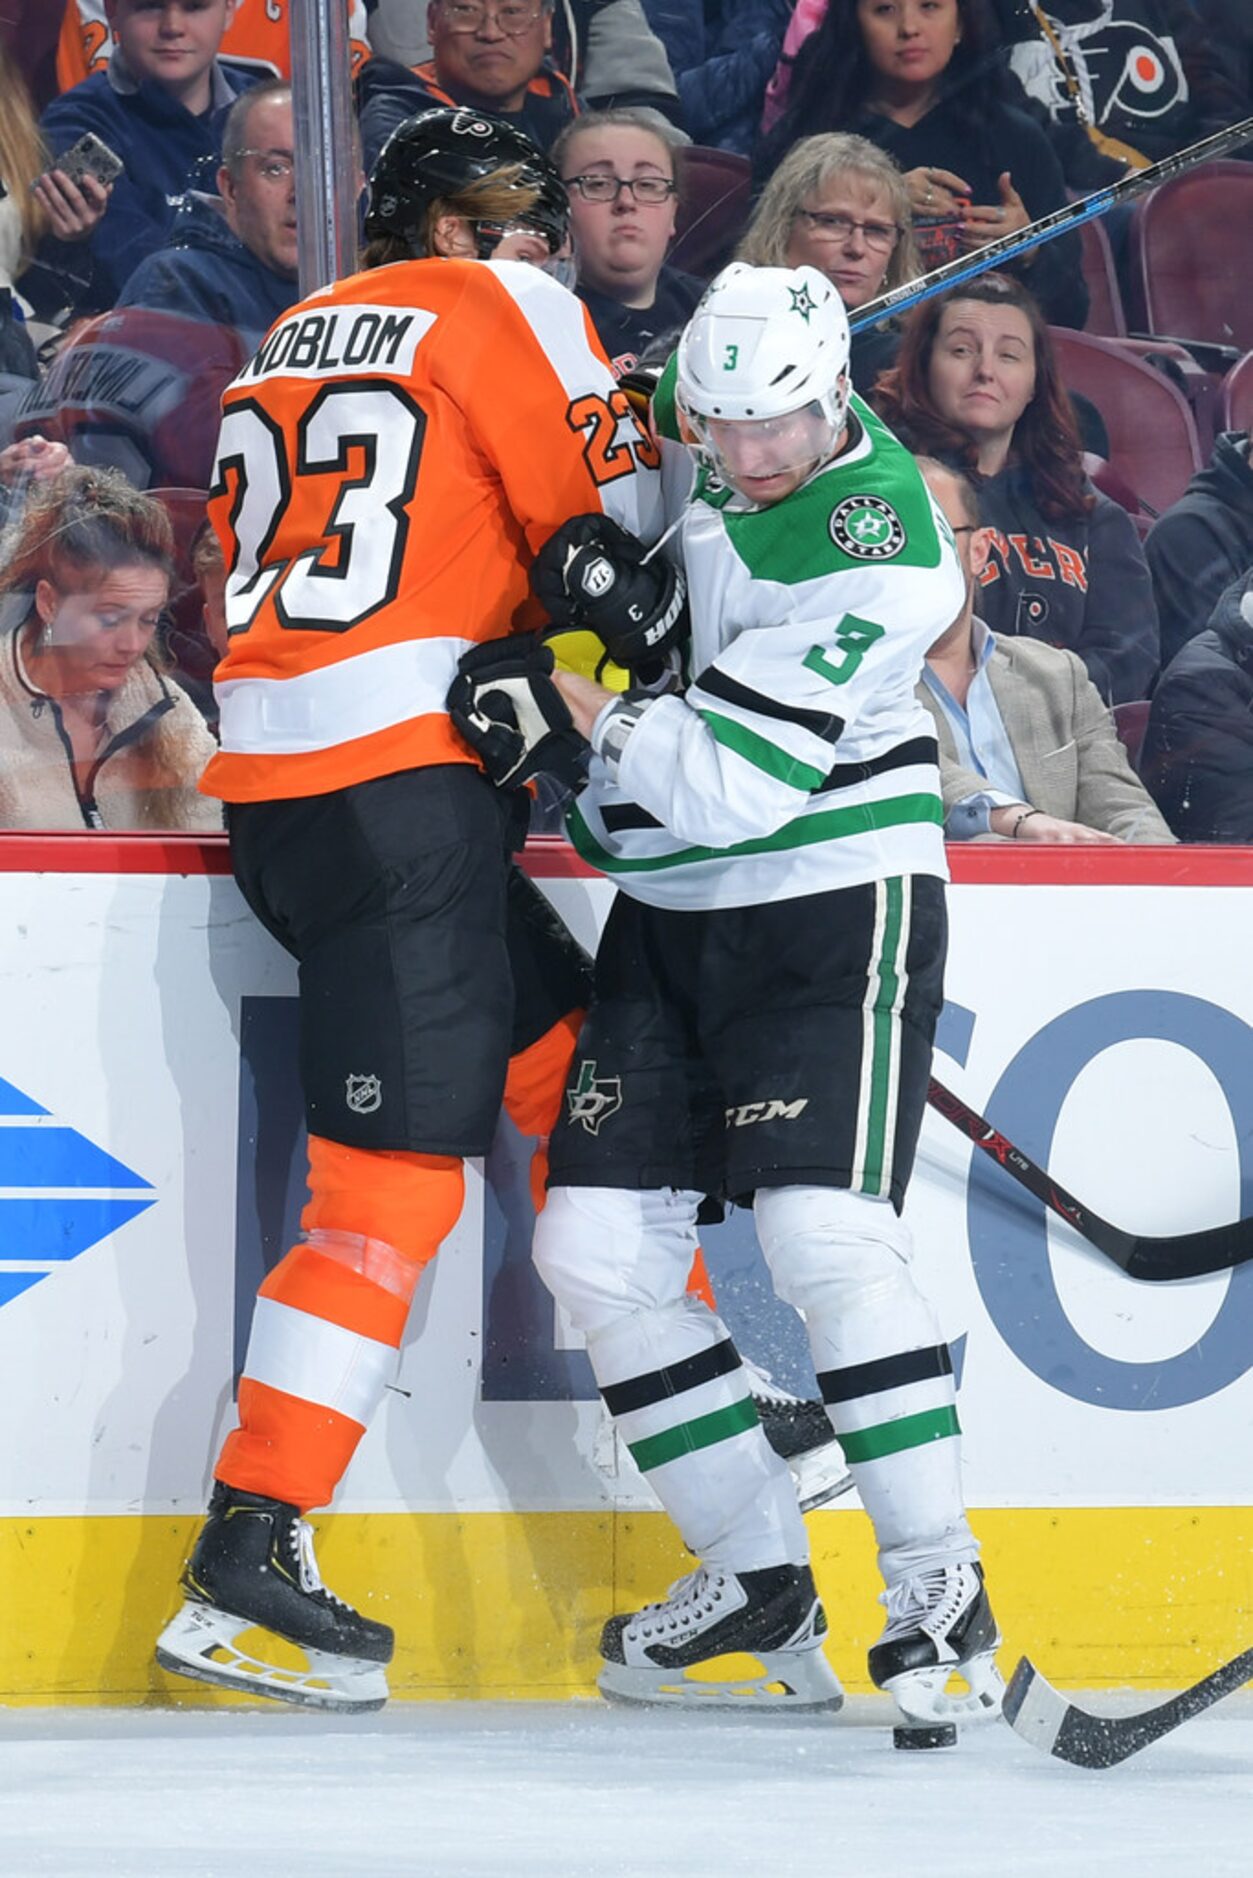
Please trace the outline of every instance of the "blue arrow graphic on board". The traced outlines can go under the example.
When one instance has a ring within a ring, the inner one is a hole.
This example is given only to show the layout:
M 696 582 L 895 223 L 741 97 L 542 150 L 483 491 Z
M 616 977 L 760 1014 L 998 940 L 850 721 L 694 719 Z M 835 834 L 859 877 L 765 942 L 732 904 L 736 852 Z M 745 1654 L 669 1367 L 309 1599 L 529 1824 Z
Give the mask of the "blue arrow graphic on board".
M 13 1085 L 0 1078 L 0 1308 L 16 1299 L 66 1261 L 71 1261 L 153 1204 L 156 1196 L 150 1184 L 116 1158 L 75 1130 L 53 1122 L 47 1110 Z

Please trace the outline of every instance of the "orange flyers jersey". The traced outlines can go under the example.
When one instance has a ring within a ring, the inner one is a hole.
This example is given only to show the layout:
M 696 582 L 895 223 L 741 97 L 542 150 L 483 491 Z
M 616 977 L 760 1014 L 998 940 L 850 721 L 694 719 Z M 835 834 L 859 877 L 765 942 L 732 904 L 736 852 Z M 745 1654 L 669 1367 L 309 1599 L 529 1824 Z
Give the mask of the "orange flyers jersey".
M 215 675 L 222 741 L 201 786 L 231 802 L 317 794 L 412 766 L 476 760 L 453 730 L 443 705 L 460 656 L 473 644 L 539 623 L 527 582 L 530 559 L 561 523 L 577 514 L 601 510 L 647 541 L 661 533 L 658 448 L 616 384 L 581 302 L 538 269 L 514 262 L 422 260 L 360 273 L 300 302 L 281 318 L 226 393 L 210 512 L 226 553 L 229 648 Z
M 289 10 L 292 0 L 238 0 L 234 16 L 224 35 L 219 50 L 221 57 L 261 67 L 273 75 L 290 78 Z M 102 0 L 67 0 L 58 56 L 58 83 L 62 92 L 107 64 L 113 41 Z M 364 0 L 347 0 L 351 61 L 354 74 L 372 53 L 366 37 L 367 15 Z

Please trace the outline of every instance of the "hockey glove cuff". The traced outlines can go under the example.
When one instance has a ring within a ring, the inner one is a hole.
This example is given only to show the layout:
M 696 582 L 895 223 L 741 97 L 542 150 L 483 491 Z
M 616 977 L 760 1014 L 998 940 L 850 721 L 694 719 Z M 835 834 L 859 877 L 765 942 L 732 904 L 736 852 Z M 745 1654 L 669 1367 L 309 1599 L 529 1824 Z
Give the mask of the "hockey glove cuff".
M 648 561 L 646 547 L 611 518 L 599 513 L 576 517 L 562 526 L 537 554 L 531 570 L 532 589 L 556 626 L 590 630 L 599 637 L 615 663 L 630 667 L 655 659 L 685 636 L 690 628 L 684 574 L 661 554 Z
M 454 726 L 480 759 L 489 777 L 500 788 L 515 788 L 541 772 L 555 776 L 570 789 L 580 786 L 589 745 L 574 727 L 570 712 L 552 680 L 553 654 L 532 634 L 475 646 L 459 660 L 458 675 L 448 693 L 447 707 Z

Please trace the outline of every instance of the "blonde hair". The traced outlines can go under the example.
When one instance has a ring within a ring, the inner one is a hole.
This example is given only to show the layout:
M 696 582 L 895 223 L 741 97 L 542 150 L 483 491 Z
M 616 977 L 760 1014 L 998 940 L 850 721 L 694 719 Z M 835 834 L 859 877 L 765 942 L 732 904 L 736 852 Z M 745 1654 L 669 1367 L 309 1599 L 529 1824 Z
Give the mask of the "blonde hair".
M 141 563 L 158 568 L 170 578 L 174 567 L 174 535 L 167 512 L 158 501 L 138 491 L 116 470 L 73 465 L 31 488 L 21 516 L 0 541 L 0 593 L 32 592 L 45 577 L 62 589 L 95 573 Z
M 471 182 L 455 193 L 436 199 L 427 207 L 420 245 L 395 235 L 377 237 L 366 245 L 362 255 L 362 268 L 368 269 L 400 261 L 431 257 L 434 253 L 433 241 L 436 224 L 443 215 L 458 215 L 472 222 L 483 221 L 505 224 L 524 219 L 540 200 L 541 189 L 523 181 L 524 164 L 515 162 Z
M 27 264 L 44 231 L 47 219 L 38 201 L 31 193 L 31 184 L 48 168 L 48 156 L 26 86 L 21 75 L 0 45 L 0 98 L 4 99 L 0 113 L 0 180 L 15 204 L 22 228 L 23 251 L 21 265 Z
M 869 140 L 850 133 L 819 133 L 800 140 L 788 152 L 765 187 L 735 257 L 755 266 L 787 266 L 786 255 L 794 222 L 809 196 L 839 178 L 848 177 L 882 190 L 889 199 L 893 219 L 901 231 L 887 264 L 882 291 L 888 291 L 918 277 L 923 270 L 913 237 L 911 204 L 904 176 L 892 159 Z

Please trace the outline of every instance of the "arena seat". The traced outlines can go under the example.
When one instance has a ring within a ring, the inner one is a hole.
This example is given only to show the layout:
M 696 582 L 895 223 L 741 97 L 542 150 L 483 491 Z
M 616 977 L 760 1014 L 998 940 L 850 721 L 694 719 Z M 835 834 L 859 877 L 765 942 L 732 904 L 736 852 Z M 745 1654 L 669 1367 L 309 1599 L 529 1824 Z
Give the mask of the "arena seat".
M 1098 219 L 1082 223 L 1079 230 L 1082 254 L 1082 270 L 1089 292 L 1089 311 L 1083 330 L 1096 334 L 1124 336 L 1128 330 L 1113 254 L 1107 233 Z
M 1205 164 L 1159 187 L 1134 208 L 1131 225 L 1130 268 L 1135 299 L 1130 310 L 1133 326 L 1152 333 L 1251 349 L 1253 342 L 1253 164 L 1226 160 Z
M 1138 772 L 1140 755 L 1144 740 L 1151 706 L 1148 699 L 1121 702 L 1112 707 L 1113 722 L 1120 740 L 1123 744 L 1132 768 Z
M 749 160 L 737 153 L 691 144 L 680 153 L 680 191 L 676 239 L 667 258 L 674 268 L 708 279 L 728 260 L 748 221 L 751 188 Z
M 1063 385 L 1088 397 L 1100 411 L 1110 437 L 1109 462 L 1136 497 L 1137 507 L 1152 515 L 1159 514 L 1182 494 L 1192 474 L 1202 466 L 1203 454 L 1194 413 L 1178 386 L 1117 339 L 1056 327 L 1049 328 Z
M 1232 370 L 1224 381 L 1222 399 L 1222 425 L 1224 430 L 1248 431 L 1253 428 L 1253 351 L 1249 351 Z

